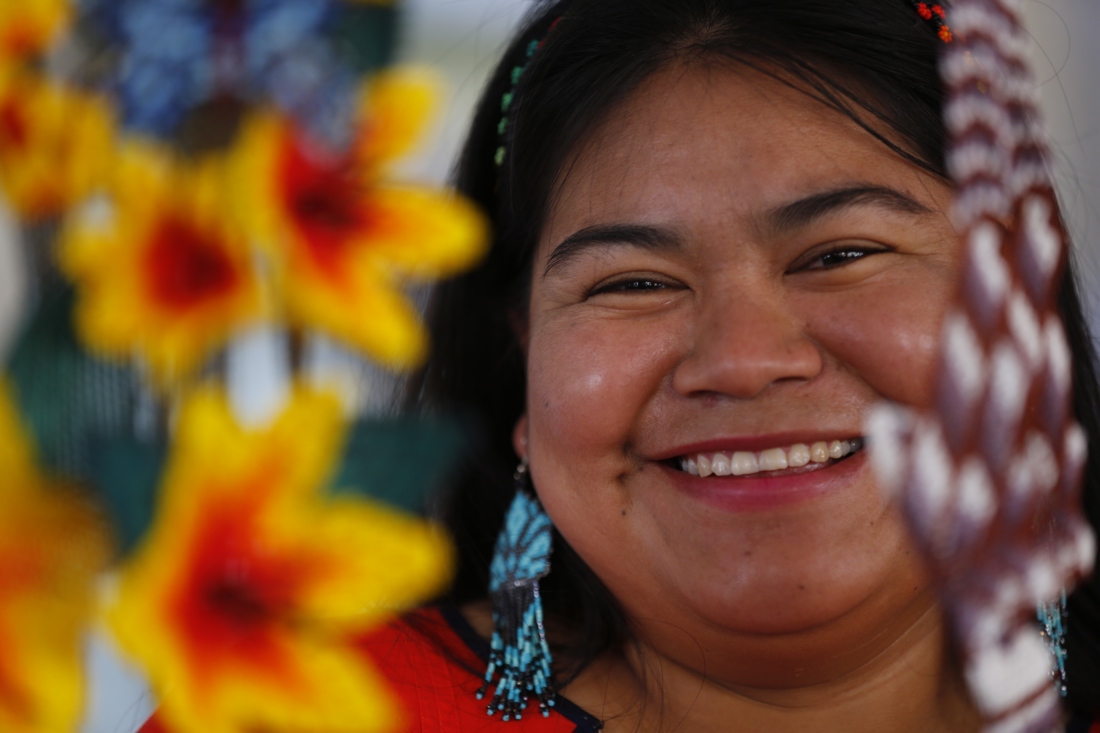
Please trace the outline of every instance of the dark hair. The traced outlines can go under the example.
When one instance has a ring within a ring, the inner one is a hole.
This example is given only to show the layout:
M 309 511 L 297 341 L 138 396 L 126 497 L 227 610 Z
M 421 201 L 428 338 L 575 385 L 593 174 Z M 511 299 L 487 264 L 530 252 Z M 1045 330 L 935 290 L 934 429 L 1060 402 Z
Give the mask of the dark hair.
M 456 170 L 456 187 L 490 213 L 496 231 L 492 251 L 480 269 L 438 287 L 431 298 L 428 319 L 435 351 L 427 366 L 410 380 L 405 393 L 408 407 L 473 415 L 482 432 L 459 477 L 438 501 L 438 515 L 456 536 L 459 564 L 450 599 L 459 603 L 484 597 L 493 544 L 514 491 L 511 477 L 517 459 L 511 447 L 511 430 L 524 408 L 524 365 L 513 322 L 524 314 L 533 253 L 555 185 L 569 156 L 615 107 L 652 74 L 671 63 L 719 60 L 748 66 L 798 88 L 845 114 L 901 157 L 944 179 L 943 90 L 936 63 L 941 40 L 905 0 L 565 0 L 540 5 L 509 48 L 485 91 Z M 546 610 L 578 634 L 568 649 L 575 673 L 599 653 L 625 641 L 625 619 L 613 596 L 557 534 L 553 571 L 543 582 Z M 1093 528 L 1100 524 L 1100 410 L 1092 347 L 1071 270 L 1065 274 L 1059 301 L 1075 360 L 1077 416 L 1090 436 L 1091 456 L 1085 479 L 1085 507 Z M 1093 581 L 1074 592 L 1069 602 L 1067 645 L 1070 705 L 1085 711 L 1100 712 L 1100 592 Z M 546 39 L 519 79 L 505 129 L 507 153 L 500 168 L 493 161 L 501 139 L 502 97 L 513 86 L 513 69 L 525 65 L 530 41 Z

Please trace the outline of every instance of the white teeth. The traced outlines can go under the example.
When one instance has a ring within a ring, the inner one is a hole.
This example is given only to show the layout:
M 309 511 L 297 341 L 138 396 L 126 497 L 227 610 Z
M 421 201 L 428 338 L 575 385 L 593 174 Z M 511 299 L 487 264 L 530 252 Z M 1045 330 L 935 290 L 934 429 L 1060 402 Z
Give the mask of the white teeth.
M 756 453 L 745 451 L 738 451 L 731 454 L 719 453 L 698 454 L 680 459 L 680 469 L 687 473 L 703 477 L 712 476 L 742 476 L 760 472 L 781 470 L 789 467 L 800 468 L 812 462 L 818 464 L 842 458 L 862 448 L 863 441 L 859 438 L 849 440 L 818 441 L 810 445 L 799 443 L 786 448 L 773 448 Z
M 699 475 L 703 477 L 709 476 L 712 472 L 710 459 L 703 455 L 699 455 L 697 458 L 697 463 Z
M 787 452 L 780 448 L 775 448 L 766 450 L 761 452 L 759 462 L 762 471 L 780 470 L 788 467 L 788 461 Z
M 732 457 L 732 471 L 733 475 L 744 475 L 758 472 L 760 470 L 757 457 L 754 453 L 748 452 L 735 452 Z

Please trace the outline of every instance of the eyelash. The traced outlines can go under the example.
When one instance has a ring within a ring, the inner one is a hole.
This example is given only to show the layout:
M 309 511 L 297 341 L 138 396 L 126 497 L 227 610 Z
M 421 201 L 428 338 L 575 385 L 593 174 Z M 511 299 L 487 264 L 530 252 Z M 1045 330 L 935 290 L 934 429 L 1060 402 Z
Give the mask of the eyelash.
M 589 297 L 605 293 L 626 292 L 648 292 L 668 288 L 668 284 L 651 278 L 643 277 L 630 277 L 600 285 L 588 292 Z
M 796 266 L 795 270 L 826 270 L 838 268 L 855 261 L 861 260 L 868 256 L 890 251 L 890 249 L 867 246 L 839 245 L 834 248 L 816 255 L 804 265 Z M 597 286 L 587 293 L 588 297 L 608 293 L 648 292 L 667 289 L 669 284 L 652 278 L 644 277 L 628 277 Z
M 866 246 L 840 245 L 834 248 L 816 255 L 803 266 L 795 269 L 816 270 L 825 270 L 837 268 L 849 263 L 860 260 L 868 256 L 890 251 L 886 249 Z M 827 261 L 831 258 L 836 258 L 831 262 Z

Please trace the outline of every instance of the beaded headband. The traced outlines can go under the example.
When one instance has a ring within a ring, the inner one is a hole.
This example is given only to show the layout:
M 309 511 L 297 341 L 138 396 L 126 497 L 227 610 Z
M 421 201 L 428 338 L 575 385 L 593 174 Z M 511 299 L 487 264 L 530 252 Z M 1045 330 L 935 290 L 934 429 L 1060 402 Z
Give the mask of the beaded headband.
M 943 42 L 948 43 L 953 40 L 953 34 L 950 28 L 946 23 L 946 14 L 944 8 L 938 4 L 929 5 L 928 3 L 922 1 L 920 2 L 914 2 L 915 9 L 920 17 L 924 20 L 932 23 L 936 26 L 938 35 Z
M 508 115 L 513 103 L 517 86 L 535 54 L 545 43 L 547 36 L 551 33 L 561 20 L 561 16 L 557 16 L 550 24 L 541 38 L 533 38 L 526 44 L 524 57 L 522 63 L 513 67 L 510 72 L 510 83 L 508 89 L 501 97 L 501 118 L 497 124 L 498 146 L 494 155 L 494 162 L 498 168 L 502 166 L 506 156 L 507 141 L 506 135 L 510 119 Z
M 550 24 L 545 33 L 541 37 L 533 38 L 526 44 L 522 63 L 516 65 L 511 69 L 509 85 L 501 98 L 501 117 L 497 125 L 498 145 L 494 154 L 494 162 L 498 169 L 503 165 L 507 152 L 507 143 L 506 136 L 510 120 L 508 115 L 513 104 L 518 84 L 534 56 L 544 45 L 548 36 L 556 27 L 563 17 L 558 15 Z M 940 39 L 949 44 L 954 38 L 950 27 L 946 22 L 946 13 L 941 4 L 930 5 L 926 2 L 914 0 L 912 3 L 917 13 L 922 19 L 935 25 Z

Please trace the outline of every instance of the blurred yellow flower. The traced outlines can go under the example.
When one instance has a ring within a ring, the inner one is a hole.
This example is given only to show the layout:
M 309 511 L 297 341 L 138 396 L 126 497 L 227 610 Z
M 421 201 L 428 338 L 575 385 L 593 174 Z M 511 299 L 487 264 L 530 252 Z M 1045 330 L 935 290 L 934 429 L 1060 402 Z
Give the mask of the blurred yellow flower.
M 285 410 L 269 427 L 248 432 L 237 425 L 222 394 L 210 387 L 189 396 L 181 408 L 175 444 L 163 478 L 156 522 L 122 575 L 117 599 L 108 617 L 120 645 L 144 667 L 161 702 L 164 728 L 180 733 L 241 733 L 262 730 L 307 730 L 366 733 L 394 728 L 396 711 L 377 676 L 346 642 L 349 634 L 376 625 L 390 613 L 420 601 L 447 581 L 450 565 L 449 544 L 431 525 L 355 498 L 324 498 L 321 491 L 343 446 L 342 412 L 336 399 L 298 387 Z
M 0 0 L 0 64 L 6 62 L 40 54 L 48 48 L 71 19 L 72 9 L 69 0 Z
M 16 733 L 50 733 L 77 730 L 83 699 L 82 641 L 90 609 L 94 576 L 107 560 L 107 538 L 93 512 L 68 489 L 50 482 L 35 468 L 33 452 L 2 383 L 0 383 L 0 524 L 0 656 L 0 730 Z
M 191 375 L 211 352 L 241 328 L 260 317 L 264 309 L 261 289 L 248 243 L 225 210 L 223 161 L 215 159 L 183 164 L 152 148 L 131 143 L 118 156 L 109 205 L 69 217 L 59 249 L 59 266 L 77 285 L 79 298 L 74 318 L 78 332 L 88 345 L 101 353 L 122 357 L 138 354 L 149 366 L 154 382 L 163 386 Z
M 0 66 L 0 190 L 18 215 L 27 220 L 35 220 L 58 215 L 87 195 L 107 168 L 110 160 L 112 139 L 111 115 L 106 102 L 88 94 L 67 90 L 26 69 Z
M 273 254 L 277 284 L 289 320 L 296 325 L 322 330 L 360 349 L 385 366 L 398 369 L 416 366 L 426 354 L 427 341 L 416 311 L 400 289 L 406 280 L 443 278 L 471 266 L 483 253 L 487 243 L 486 220 L 471 204 L 445 191 L 383 182 L 388 164 L 407 152 L 420 135 L 432 109 L 435 92 L 433 79 L 421 71 L 390 71 L 377 75 L 362 97 L 356 141 L 346 153 L 332 154 L 314 145 L 288 121 L 268 114 L 255 119 L 243 139 L 234 172 L 238 207 L 251 234 Z

